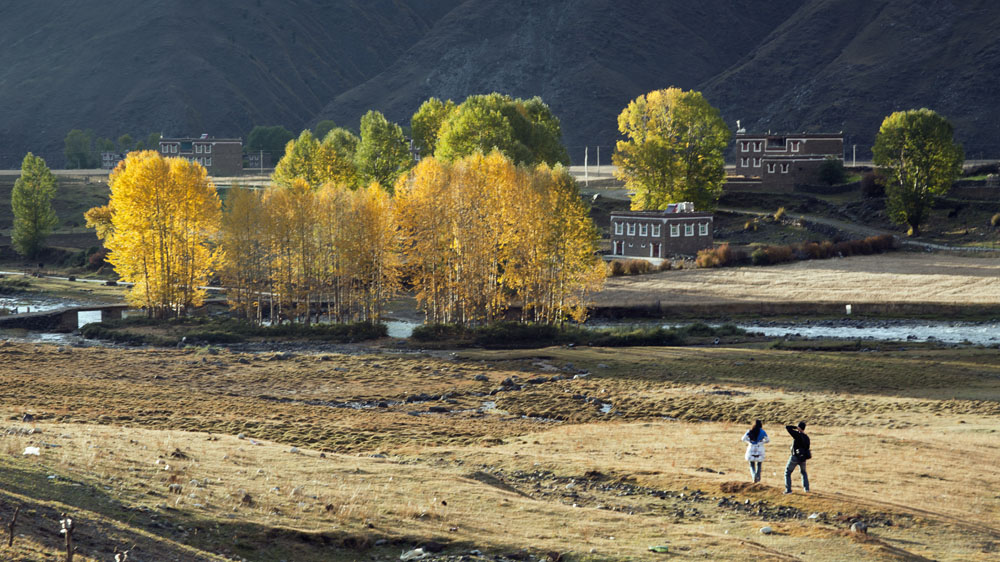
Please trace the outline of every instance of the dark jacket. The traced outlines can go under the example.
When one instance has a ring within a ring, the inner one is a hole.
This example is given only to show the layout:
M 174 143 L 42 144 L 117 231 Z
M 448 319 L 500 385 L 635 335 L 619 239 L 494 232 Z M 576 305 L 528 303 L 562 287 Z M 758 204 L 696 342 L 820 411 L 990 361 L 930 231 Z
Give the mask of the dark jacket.
M 787 424 L 786 429 L 793 438 L 793 443 L 791 447 L 791 451 L 792 455 L 801 461 L 811 458 L 810 447 L 810 438 L 796 426 Z

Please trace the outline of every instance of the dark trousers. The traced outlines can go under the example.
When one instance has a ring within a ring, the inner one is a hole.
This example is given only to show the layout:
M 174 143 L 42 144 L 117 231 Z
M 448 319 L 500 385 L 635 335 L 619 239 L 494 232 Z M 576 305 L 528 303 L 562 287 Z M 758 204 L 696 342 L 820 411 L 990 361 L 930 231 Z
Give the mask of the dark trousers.
M 806 460 L 801 460 L 794 455 L 791 455 L 785 470 L 785 486 L 786 492 L 791 492 L 791 475 L 797 465 L 799 467 L 801 475 L 803 489 L 807 492 L 809 491 L 809 484 L 806 466 Z

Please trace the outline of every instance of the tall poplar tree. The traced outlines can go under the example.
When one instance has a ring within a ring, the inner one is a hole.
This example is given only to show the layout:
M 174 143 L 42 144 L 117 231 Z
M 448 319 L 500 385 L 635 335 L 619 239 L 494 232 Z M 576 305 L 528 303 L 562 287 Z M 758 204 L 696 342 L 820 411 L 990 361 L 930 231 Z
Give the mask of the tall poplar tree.
M 885 118 L 879 130 L 873 150 L 873 160 L 875 164 L 884 168 L 889 179 L 886 185 L 887 206 L 890 218 L 896 223 L 906 225 L 910 236 L 919 235 L 919 226 L 924 220 L 932 205 L 934 196 L 946 193 L 960 174 L 964 160 L 963 148 L 954 141 L 952 124 L 929 108 L 892 113 Z
M 56 179 L 46 164 L 45 160 L 28 152 L 22 162 L 21 175 L 15 182 L 11 196 L 14 221 L 12 236 L 12 245 L 22 255 L 29 258 L 35 258 L 43 246 L 46 239 L 58 222 L 58 218 L 51 205 L 56 192 Z
M 710 105 L 699 92 L 670 88 L 650 92 L 635 99 L 618 116 L 618 128 L 627 140 L 618 141 L 613 157 L 617 177 L 625 182 L 627 188 L 636 192 L 631 202 L 634 210 L 664 210 L 669 203 L 691 201 L 698 210 L 713 210 L 722 191 L 725 175 L 723 154 L 731 135 L 718 110 Z

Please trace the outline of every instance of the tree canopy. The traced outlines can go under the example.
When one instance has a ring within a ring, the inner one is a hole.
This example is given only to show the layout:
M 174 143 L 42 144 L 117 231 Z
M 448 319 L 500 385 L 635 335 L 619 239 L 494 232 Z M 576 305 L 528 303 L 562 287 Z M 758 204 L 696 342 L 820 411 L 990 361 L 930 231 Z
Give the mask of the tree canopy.
M 93 131 L 89 130 L 72 129 L 68 132 L 65 138 L 65 147 L 64 152 L 66 159 L 66 169 L 88 169 L 95 168 L 100 164 L 94 150 L 94 136 Z
M 411 129 L 414 142 L 419 150 L 421 156 L 432 156 L 435 151 L 440 130 L 445 120 L 455 111 L 456 107 L 453 101 L 449 100 L 443 102 L 437 98 L 432 97 L 423 103 L 411 119 Z
M 290 187 L 294 181 L 300 179 L 306 182 L 310 188 L 316 189 L 329 182 L 342 187 L 356 188 L 359 182 L 357 170 L 355 166 L 355 152 L 360 140 L 347 130 L 338 128 L 330 131 L 320 143 L 309 130 L 304 130 L 297 139 L 292 140 L 287 143 L 284 155 L 275 167 L 272 179 L 279 186 Z
M 670 88 L 650 92 L 633 100 L 618 117 L 619 131 L 627 138 L 617 143 L 613 161 L 617 167 L 616 174 L 635 195 L 632 200 L 632 208 L 639 210 L 665 209 L 668 204 L 683 201 L 692 201 L 697 209 L 707 210 L 714 208 L 721 193 L 725 177 L 724 164 L 724 151 L 732 135 L 717 110 L 710 105 L 699 92 Z
M 13 230 L 11 236 L 13 245 L 17 252 L 26 257 L 33 258 L 39 253 L 47 237 L 58 223 L 57 215 L 52 208 L 51 203 L 56 193 L 56 179 L 42 158 L 34 156 L 30 151 L 23 160 L 20 177 L 15 181 L 11 195 L 11 200 L 14 217 Z
M 542 162 L 550 165 L 570 163 L 568 153 L 562 143 L 561 127 L 558 119 L 538 96 L 529 100 L 517 99 L 497 93 L 470 96 L 459 106 L 449 111 L 439 128 L 433 155 L 440 160 L 452 161 L 477 152 L 486 154 L 496 149 L 518 164 L 534 165 Z
M 391 193 L 397 179 L 411 167 L 413 162 L 407 142 L 399 125 L 390 122 L 379 112 L 371 110 L 361 118 L 361 136 L 355 152 L 355 162 L 358 173 L 364 185 L 375 181 Z
M 910 236 L 919 235 L 919 226 L 924 220 L 933 202 L 934 196 L 946 193 L 960 174 L 964 160 L 963 148 L 953 139 L 953 127 L 946 119 L 928 108 L 893 113 L 885 118 L 881 125 L 873 150 L 873 162 L 883 168 L 888 179 L 885 190 L 890 218 L 898 224 L 906 225 Z
M 255 126 L 248 135 L 245 150 L 248 152 L 255 152 L 262 151 L 271 154 L 273 160 L 284 154 L 286 144 L 295 137 L 286 127 L 275 125 L 277 126 Z M 146 146 L 151 149 L 156 147 Z

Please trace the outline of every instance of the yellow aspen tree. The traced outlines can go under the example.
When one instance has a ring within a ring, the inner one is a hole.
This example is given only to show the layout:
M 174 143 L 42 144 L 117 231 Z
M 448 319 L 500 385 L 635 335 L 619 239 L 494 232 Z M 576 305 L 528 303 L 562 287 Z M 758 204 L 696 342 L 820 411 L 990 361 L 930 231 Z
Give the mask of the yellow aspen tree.
M 135 283 L 128 293 L 129 303 L 146 308 L 152 314 L 161 317 L 170 313 L 177 314 L 189 307 L 198 306 L 204 301 L 204 287 L 217 259 L 211 245 L 220 225 L 221 204 L 215 188 L 201 165 L 181 158 L 164 158 L 154 151 L 131 152 L 123 163 L 111 173 L 109 180 L 111 195 L 109 203 L 112 227 L 104 229 L 105 245 L 109 251 L 108 260 L 123 281 Z
M 228 288 L 227 293 L 230 307 L 243 317 L 257 324 L 262 322 L 262 305 L 265 298 L 270 270 L 265 235 L 266 218 L 261 193 L 256 190 L 235 187 L 229 192 L 222 218 L 220 234 L 221 261 L 220 274 L 223 285 Z
M 398 262 L 399 240 L 394 217 L 392 197 L 374 181 L 369 187 L 350 193 L 348 197 L 351 203 L 349 224 L 354 235 L 350 237 L 351 246 L 344 248 L 347 254 L 354 257 L 354 285 L 359 289 L 360 319 L 370 323 L 379 322 L 386 302 L 398 290 Z
M 409 175 L 402 177 L 396 187 L 396 215 L 405 257 L 403 266 L 414 287 L 418 303 L 424 311 L 426 320 L 432 323 L 445 323 L 454 321 L 454 312 L 449 285 L 449 272 L 453 266 L 453 235 L 451 223 L 454 212 L 451 208 L 453 200 L 451 193 L 450 167 L 429 156 L 421 160 Z
M 312 288 L 315 278 L 316 238 L 313 233 L 315 222 L 314 192 L 306 181 L 296 177 L 287 188 L 272 187 L 267 190 L 265 197 L 268 219 L 267 224 L 272 256 L 272 289 L 278 300 L 278 317 L 271 320 L 280 322 L 285 317 L 293 321 L 301 319 L 308 324 L 311 320 L 311 304 Z

